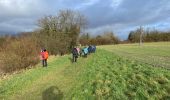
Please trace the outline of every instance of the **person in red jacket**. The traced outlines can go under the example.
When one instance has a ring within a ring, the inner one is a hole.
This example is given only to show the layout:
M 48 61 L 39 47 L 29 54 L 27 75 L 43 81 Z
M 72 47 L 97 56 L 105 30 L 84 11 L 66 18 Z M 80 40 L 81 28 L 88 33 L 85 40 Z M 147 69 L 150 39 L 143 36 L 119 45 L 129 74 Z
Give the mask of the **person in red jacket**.
M 46 49 L 44 49 L 44 64 L 46 68 L 47 66 L 48 53 Z
M 47 65 L 48 53 L 46 49 L 42 50 L 40 54 L 41 56 L 42 63 L 43 67 L 47 67 Z

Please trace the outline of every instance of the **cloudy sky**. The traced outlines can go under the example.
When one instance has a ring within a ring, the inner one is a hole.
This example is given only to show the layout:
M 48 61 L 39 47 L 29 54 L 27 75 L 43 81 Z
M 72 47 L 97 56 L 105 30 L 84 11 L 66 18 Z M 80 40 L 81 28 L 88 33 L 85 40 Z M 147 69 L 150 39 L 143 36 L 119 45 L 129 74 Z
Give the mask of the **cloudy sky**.
M 112 31 L 118 36 L 122 39 L 126 39 L 129 32 L 130 31 L 135 29 L 140 26 L 154 28 L 165 31 L 169 31 L 170 29 L 170 0 L 0 0 L 0 33 L 16 33 L 26 31 L 31 31 L 36 29 L 37 27 L 37 20 L 42 17 L 46 15 L 53 15 L 57 14 L 58 11 L 62 9 L 67 9 L 78 10 L 87 17 L 88 21 L 88 27 L 85 31 L 89 32 L 93 35 L 100 34 L 105 31 Z

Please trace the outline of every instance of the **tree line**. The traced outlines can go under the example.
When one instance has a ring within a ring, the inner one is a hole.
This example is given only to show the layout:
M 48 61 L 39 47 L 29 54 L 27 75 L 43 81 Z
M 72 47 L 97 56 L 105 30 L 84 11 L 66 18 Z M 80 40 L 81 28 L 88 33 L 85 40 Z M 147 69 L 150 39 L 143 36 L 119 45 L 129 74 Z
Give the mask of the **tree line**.
M 159 31 L 155 29 L 151 30 L 149 29 L 145 29 L 145 30 L 142 28 L 138 28 L 135 30 L 130 32 L 128 36 L 128 39 L 126 39 L 130 42 L 135 43 L 140 42 L 140 40 L 142 40 L 144 42 L 155 42 L 166 41 L 170 41 L 170 31 L 168 32 Z M 141 39 L 140 38 L 141 36 Z
M 88 45 L 93 45 L 91 44 L 96 45 L 101 45 L 112 44 L 116 44 L 120 43 L 120 39 L 116 36 L 115 35 L 113 32 L 105 32 L 101 35 L 93 36 L 93 37 L 88 34 L 90 33 L 83 34 L 80 36 L 79 41 L 80 44 L 85 46 Z

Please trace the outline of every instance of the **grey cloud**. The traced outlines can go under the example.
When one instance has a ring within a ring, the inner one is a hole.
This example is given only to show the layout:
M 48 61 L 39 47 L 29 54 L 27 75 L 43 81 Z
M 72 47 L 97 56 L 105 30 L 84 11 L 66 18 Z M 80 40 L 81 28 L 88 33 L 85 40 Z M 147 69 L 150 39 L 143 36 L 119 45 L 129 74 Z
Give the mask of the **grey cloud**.
M 91 23 L 91 27 L 96 27 L 111 24 L 133 24 L 135 25 L 149 23 L 147 24 L 154 22 L 154 21 L 158 21 L 169 17 L 169 15 L 167 11 L 170 10 L 170 7 L 167 7 L 170 4 L 170 2 L 166 2 L 169 0 L 163 0 L 160 2 L 155 2 L 155 0 L 143 0 L 139 1 L 135 0 L 125 0 L 115 9 L 110 6 L 109 7 L 110 2 L 103 4 L 103 2 L 100 2 L 97 4 L 87 8 L 85 11 L 82 11 L 88 16 Z M 167 6 L 166 11 L 165 8 Z
M 40 18 L 45 15 L 54 15 L 56 14 L 58 10 L 65 9 L 71 9 L 78 10 L 86 16 L 87 16 L 89 22 L 89 26 L 87 30 L 87 31 L 92 32 L 93 35 L 99 34 L 103 32 L 104 31 L 114 31 L 119 36 L 125 38 L 130 30 L 132 30 L 141 25 L 144 26 L 154 26 L 154 25 L 158 28 L 162 29 L 166 29 L 170 28 L 170 24 L 165 24 L 170 21 L 170 1 L 168 0 L 113 0 L 104 0 L 106 1 L 100 0 L 46 0 L 31 0 L 26 2 L 22 2 L 25 0 L 17 0 L 20 1 L 18 4 L 10 5 L 14 7 L 5 7 L 8 5 L 2 5 L 0 2 L 0 32 L 4 32 L 10 30 L 11 32 L 13 31 L 17 32 L 25 30 L 32 30 L 36 28 L 36 21 Z M 20 7 L 18 7 L 19 3 L 24 4 Z M 16 0 L 12 0 L 13 2 Z
M 98 4 L 92 5 L 86 9 L 83 9 L 83 11 L 88 17 L 90 21 L 90 28 L 89 30 L 95 34 L 99 34 L 99 32 L 101 33 L 102 31 L 111 30 L 115 31 L 117 34 L 118 35 L 122 37 L 127 37 L 127 35 L 130 30 L 133 30 L 141 25 L 145 27 L 149 27 L 153 26 L 154 23 L 156 27 L 156 28 L 160 29 L 160 26 L 156 25 L 160 23 L 166 23 L 168 20 L 170 23 L 170 9 L 169 4 L 170 6 L 170 1 L 168 0 L 154 1 L 156 0 L 124 0 L 115 8 L 111 6 L 110 7 L 111 0 L 106 1 L 108 2 L 98 2 Z M 164 25 L 164 29 L 167 30 L 170 28 L 170 24 L 166 24 L 167 26 L 165 27 Z M 108 27 L 110 24 L 110 30 Z

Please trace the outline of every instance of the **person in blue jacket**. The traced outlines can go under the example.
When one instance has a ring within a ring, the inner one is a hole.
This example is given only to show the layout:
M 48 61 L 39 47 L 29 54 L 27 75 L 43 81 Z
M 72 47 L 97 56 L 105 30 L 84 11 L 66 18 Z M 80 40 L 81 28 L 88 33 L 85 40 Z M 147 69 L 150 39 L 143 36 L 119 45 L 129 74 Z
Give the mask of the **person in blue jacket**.
M 88 52 L 88 48 L 86 47 L 82 49 L 82 50 L 84 57 L 87 57 Z

